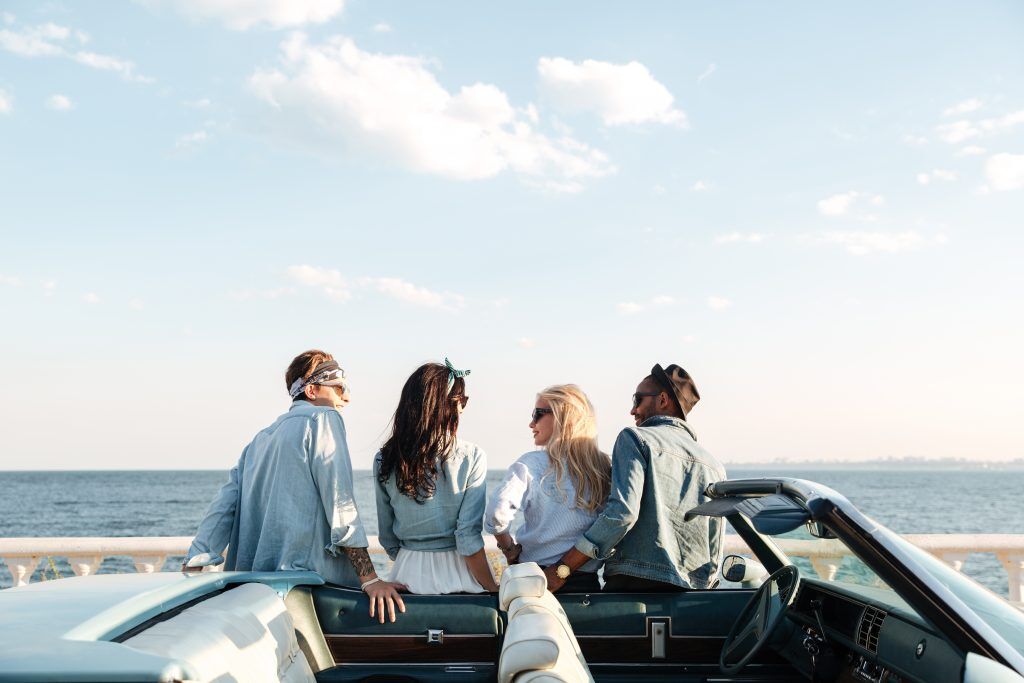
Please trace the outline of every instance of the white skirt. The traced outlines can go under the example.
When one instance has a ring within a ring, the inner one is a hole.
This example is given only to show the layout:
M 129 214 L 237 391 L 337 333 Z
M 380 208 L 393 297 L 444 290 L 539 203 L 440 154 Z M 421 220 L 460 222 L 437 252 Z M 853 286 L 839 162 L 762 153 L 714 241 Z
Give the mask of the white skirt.
M 486 592 L 471 574 L 463 556 L 454 550 L 444 551 L 417 551 L 401 548 L 390 572 L 389 581 L 405 584 L 411 593 L 418 594 L 480 593 Z

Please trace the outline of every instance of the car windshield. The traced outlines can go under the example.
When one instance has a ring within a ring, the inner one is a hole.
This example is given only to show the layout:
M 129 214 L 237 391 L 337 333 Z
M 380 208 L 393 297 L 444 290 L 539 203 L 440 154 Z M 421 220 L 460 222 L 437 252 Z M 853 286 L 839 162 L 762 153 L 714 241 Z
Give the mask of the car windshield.
M 780 534 L 773 535 L 771 539 L 779 550 L 799 569 L 804 577 L 810 577 L 846 588 L 848 592 L 858 595 L 864 599 L 887 605 L 892 609 L 920 618 L 912 608 L 868 566 L 857 557 L 842 540 L 833 538 L 819 538 L 812 535 L 806 527 L 801 526 L 794 530 Z
M 1024 656 L 1024 613 L 1010 605 L 1003 599 L 947 565 L 929 553 L 920 549 L 884 527 L 879 527 L 880 532 L 925 568 L 928 573 L 953 593 L 994 630 L 1013 648 Z

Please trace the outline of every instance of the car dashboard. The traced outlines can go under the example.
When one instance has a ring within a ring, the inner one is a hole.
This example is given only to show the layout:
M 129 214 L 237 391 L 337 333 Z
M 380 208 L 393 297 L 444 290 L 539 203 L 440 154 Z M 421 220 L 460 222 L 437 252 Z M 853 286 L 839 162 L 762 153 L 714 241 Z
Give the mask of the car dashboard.
M 781 655 L 814 680 L 857 681 L 876 683 L 960 683 L 965 656 L 933 631 L 918 617 L 904 608 L 869 599 L 835 584 L 805 579 L 789 612 L 790 627 L 777 647 Z

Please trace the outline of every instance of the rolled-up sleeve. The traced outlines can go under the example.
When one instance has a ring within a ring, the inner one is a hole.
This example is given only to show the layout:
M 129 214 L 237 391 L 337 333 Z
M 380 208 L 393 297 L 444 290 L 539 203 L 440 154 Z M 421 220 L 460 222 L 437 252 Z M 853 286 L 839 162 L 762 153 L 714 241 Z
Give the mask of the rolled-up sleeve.
M 379 452 L 374 460 L 373 471 L 378 527 L 378 541 L 392 560 L 396 560 L 400 547 L 400 542 L 394 531 L 395 517 L 390 495 L 385 484 L 380 483 L 379 474 L 382 456 Z
M 367 547 L 368 541 L 354 498 L 354 485 L 346 432 L 342 418 L 336 411 L 328 411 L 318 415 L 311 423 L 311 455 L 309 463 L 312 476 L 318 490 L 327 522 L 330 529 L 330 541 L 325 547 L 325 552 L 337 557 L 344 547 Z
M 619 434 L 613 449 L 611 490 L 604 509 L 575 546 L 577 550 L 595 559 L 607 559 L 613 552 L 615 547 L 636 522 L 639 512 L 644 487 L 647 465 L 639 436 L 629 428 Z
M 529 470 L 525 464 L 517 461 L 510 466 L 503 481 L 496 490 L 487 508 L 487 512 L 485 516 L 484 527 L 488 533 L 497 534 L 507 532 L 518 510 L 522 508 L 522 503 L 528 488 L 530 479 Z
M 484 545 L 482 536 L 483 520 L 486 504 L 486 474 L 487 470 L 486 453 L 477 447 L 472 455 L 473 459 L 467 483 L 467 489 L 461 503 L 457 519 L 455 534 L 457 551 L 460 555 L 469 556 L 483 549 Z
M 238 507 L 241 475 L 246 451 L 243 451 L 238 463 L 230 470 L 228 480 L 221 488 L 210 505 L 204 518 L 198 527 L 196 535 L 188 551 L 185 563 L 188 567 L 218 566 L 224 563 L 223 552 L 229 543 L 235 517 Z

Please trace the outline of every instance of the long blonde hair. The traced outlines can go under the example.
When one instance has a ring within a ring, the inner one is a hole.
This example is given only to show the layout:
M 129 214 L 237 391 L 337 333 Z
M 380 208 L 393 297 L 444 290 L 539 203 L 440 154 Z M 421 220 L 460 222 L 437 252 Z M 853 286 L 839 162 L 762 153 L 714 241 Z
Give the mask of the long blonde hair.
M 598 449 L 596 421 L 593 406 L 582 390 L 574 384 L 550 386 L 538 394 L 538 398 L 547 401 L 551 407 L 554 424 L 552 435 L 546 447 L 551 468 L 555 475 L 556 484 L 560 485 L 567 472 L 576 491 L 575 507 L 592 513 L 603 505 L 610 491 L 610 457 Z

